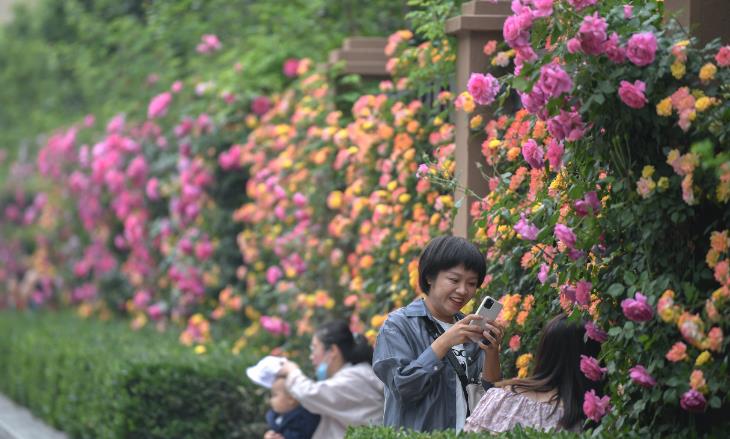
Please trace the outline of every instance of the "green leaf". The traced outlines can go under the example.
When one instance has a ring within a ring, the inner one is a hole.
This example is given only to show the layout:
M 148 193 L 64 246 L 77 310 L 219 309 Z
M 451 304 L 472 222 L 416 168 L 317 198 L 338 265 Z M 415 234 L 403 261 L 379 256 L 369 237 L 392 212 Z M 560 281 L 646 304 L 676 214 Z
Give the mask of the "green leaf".
M 523 78 L 521 77 L 515 77 L 512 81 L 512 87 L 518 90 L 523 92 L 527 91 L 527 90 L 529 86 L 528 82 Z
M 636 276 L 633 272 L 629 271 L 625 271 L 623 276 L 624 282 L 627 285 L 633 285 L 635 284 L 637 280 Z
M 614 283 L 608 288 L 607 292 L 610 296 L 614 297 L 618 297 L 622 295 L 624 292 L 624 287 L 622 284 L 618 283 Z

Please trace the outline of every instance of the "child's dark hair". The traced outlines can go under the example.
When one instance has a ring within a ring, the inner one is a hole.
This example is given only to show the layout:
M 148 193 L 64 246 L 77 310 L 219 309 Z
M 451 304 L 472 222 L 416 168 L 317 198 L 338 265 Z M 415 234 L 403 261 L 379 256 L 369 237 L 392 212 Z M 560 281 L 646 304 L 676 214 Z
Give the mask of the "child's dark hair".
M 373 349 L 369 344 L 365 337 L 358 333 L 354 334 L 350 331 L 348 323 L 344 320 L 338 319 L 323 324 L 315 331 L 315 335 L 322 343 L 326 349 L 334 345 L 338 347 L 342 354 L 345 361 L 354 365 L 360 363 L 365 362 L 372 364 Z
M 601 348 L 599 343 L 585 336 L 585 321 L 572 321 L 563 312 L 548 322 L 542 332 L 536 353 L 534 374 L 527 378 L 506 380 L 495 384 L 500 387 L 511 386 L 516 393 L 521 393 L 530 391 L 539 392 L 548 392 L 554 389 L 558 390 L 553 401 L 557 410 L 558 401 L 562 402 L 564 413 L 559 422 L 560 426 L 567 429 L 579 424 L 584 418 L 582 407 L 584 395 L 587 390 L 600 388 L 600 384 L 588 380 L 580 369 L 580 355 L 597 356 Z
M 441 236 L 431 240 L 420 255 L 418 267 L 419 273 L 419 285 L 421 290 L 428 295 L 430 288 L 430 280 L 435 279 L 439 272 L 463 265 L 466 270 L 475 272 L 478 276 L 478 285 L 482 284 L 486 275 L 486 262 L 484 256 L 475 244 L 463 238 L 454 236 Z

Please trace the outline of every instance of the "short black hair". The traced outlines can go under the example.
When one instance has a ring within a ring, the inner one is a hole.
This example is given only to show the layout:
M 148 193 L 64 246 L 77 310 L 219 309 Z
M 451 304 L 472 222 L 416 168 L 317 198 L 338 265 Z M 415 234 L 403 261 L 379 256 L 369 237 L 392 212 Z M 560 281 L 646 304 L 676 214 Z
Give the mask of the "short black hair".
M 435 279 L 439 272 L 463 265 L 466 270 L 475 272 L 478 276 L 478 285 L 482 284 L 486 275 L 486 262 L 485 257 L 475 244 L 462 237 L 450 236 L 441 236 L 431 240 L 420 255 L 418 267 L 419 273 L 419 286 L 424 293 L 428 294 L 430 289 L 429 279 Z

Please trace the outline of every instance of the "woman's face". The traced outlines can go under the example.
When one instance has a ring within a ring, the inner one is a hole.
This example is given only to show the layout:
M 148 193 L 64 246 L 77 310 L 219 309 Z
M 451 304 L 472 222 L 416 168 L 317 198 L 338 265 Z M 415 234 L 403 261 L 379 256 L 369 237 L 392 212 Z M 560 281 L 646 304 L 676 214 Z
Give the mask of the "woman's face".
M 462 264 L 455 267 L 445 270 L 439 272 L 435 279 L 431 281 L 430 289 L 427 300 L 431 306 L 431 311 L 435 317 L 442 321 L 451 322 L 453 315 L 460 311 L 475 295 L 478 281 L 478 273 L 466 269 Z
M 326 352 L 324 344 L 319 340 L 317 336 L 313 336 L 310 346 L 310 360 L 315 367 L 325 360 Z

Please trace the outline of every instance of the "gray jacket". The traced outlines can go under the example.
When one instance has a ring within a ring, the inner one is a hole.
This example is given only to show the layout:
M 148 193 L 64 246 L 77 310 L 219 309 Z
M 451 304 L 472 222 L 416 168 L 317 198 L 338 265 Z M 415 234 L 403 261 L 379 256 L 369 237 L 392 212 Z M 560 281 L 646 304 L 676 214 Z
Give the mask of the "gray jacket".
M 423 300 L 419 299 L 406 306 L 391 313 L 379 332 L 375 347 L 373 361 L 373 371 L 385 384 L 385 397 L 384 426 L 401 427 L 422 431 L 440 430 L 454 428 L 456 424 L 456 385 L 460 386 L 456 373 L 446 358 L 439 360 L 430 345 L 433 341 L 427 330 L 424 318 L 433 319 Z M 474 343 L 464 343 L 468 367 L 468 377 L 473 381 L 479 382 L 484 360 L 483 351 Z M 457 314 L 457 318 L 463 318 L 463 314 Z

